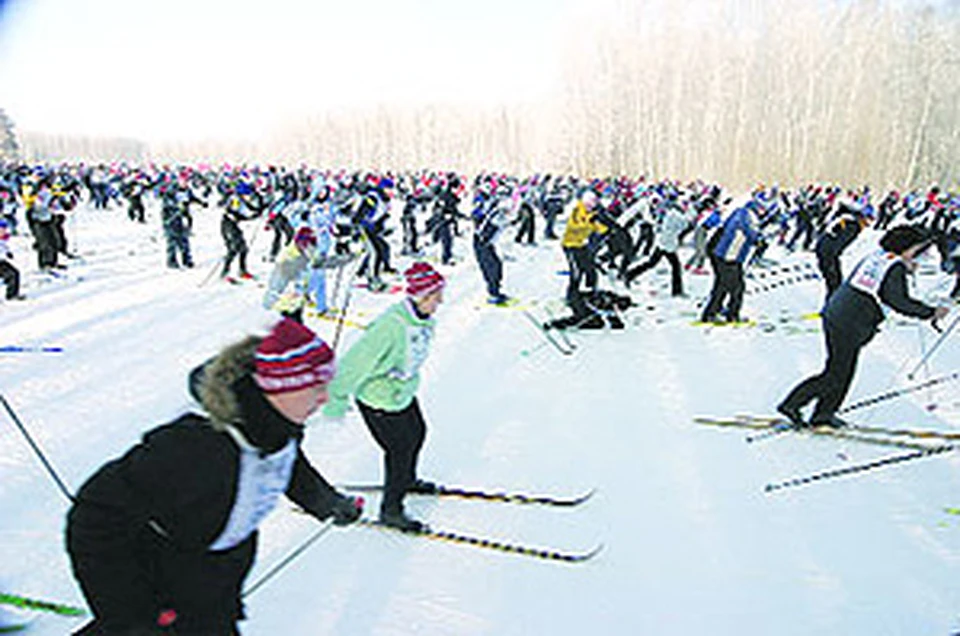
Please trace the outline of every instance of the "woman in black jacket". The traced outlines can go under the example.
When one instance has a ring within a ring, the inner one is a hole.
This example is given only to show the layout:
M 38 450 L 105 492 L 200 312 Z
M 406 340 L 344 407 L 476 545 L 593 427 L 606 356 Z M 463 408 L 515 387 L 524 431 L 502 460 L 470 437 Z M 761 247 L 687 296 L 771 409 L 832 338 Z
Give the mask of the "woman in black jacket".
M 310 464 L 300 448 L 304 422 L 326 399 L 326 388 L 333 375 L 333 351 L 308 328 L 285 318 L 265 338 L 251 337 L 224 350 L 205 367 L 199 387 L 200 400 L 210 417 L 190 413 L 146 433 L 142 441 L 120 458 L 107 463 L 82 486 L 68 515 L 66 543 L 75 574 L 95 618 L 79 634 L 139 635 L 144 634 L 210 635 L 237 634 L 236 622 L 243 618 L 241 587 L 255 557 L 258 527 L 282 494 L 320 520 L 332 517 L 339 526 L 358 520 L 361 511 L 358 500 L 338 494 Z
M 822 317 L 827 353 L 825 367 L 822 372 L 805 380 L 795 387 L 776 409 L 797 426 L 807 426 L 800 410 L 816 398 L 817 403 L 810 422 L 812 426 L 826 425 L 838 427 L 847 424 L 835 415 L 848 391 L 855 371 L 860 350 L 872 339 L 884 317 L 883 305 L 910 317 L 939 320 L 950 311 L 947 306 L 931 307 L 908 296 L 907 273 L 916 268 L 915 257 L 929 245 L 927 233 L 913 226 L 898 226 L 885 233 L 880 242 L 880 249 L 861 260 L 849 277 L 830 295 L 822 312 Z

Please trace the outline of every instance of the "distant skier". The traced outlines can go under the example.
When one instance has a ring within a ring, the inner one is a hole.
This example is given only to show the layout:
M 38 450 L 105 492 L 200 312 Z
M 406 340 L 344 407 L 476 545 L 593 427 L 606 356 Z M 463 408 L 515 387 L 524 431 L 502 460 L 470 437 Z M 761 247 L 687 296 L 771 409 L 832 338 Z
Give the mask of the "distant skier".
M 809 424 L 838 427 L 847 425 L 836 414 L 848 391 L 854 375 L 860 350 L 872 339 L 884 318 L 887 307 L 905 315 L 926 320 L 940 320 L 950 311 L 946 306 L 932 307 L 909 296 L 906 274 L 916 268 L 915 258 L 929 245 L 927 232 L 912 226 L 898 226 L 886 232 L 880 241 L 880 249 L 863 258 L 850 275 L 829 298 L 821 313 L 827 354 L 824 370 L 798 384 L 778 406 L 777 410 L 797 426 L 806 426 L 801 409 L 815 399 L 817 403 Z
M 753 247 L 761 244 L 762 237 L 757 228 L 758 221 L 754 214 L 755 205 L 751 199 L 739 207 L 724 220 L 708 242 L 708 250 L 711 255 L 710 261 L 714 269 L 714 280 L 709 299 L 701 315 L 701 322 L 715 322 L 722 310 L 725 314 L 728 322 L 741 322 L 740 312 L 745 288 L 744 277 L 744 263 Z
M 5 296 L 7 300 L 23 300 L 26 298 L 20 292 L 20 275 L 19 271 L 11 262 L 14 256 L 12 251 L 9 246 L 10 235 L 10 223 L 5 219 L 0 217 L 0 278 L 6 287 Z
M 402 501 L 409 491 L 431 492 L 435 485 L 417 478 L 417 461 L 425 437 L 426 425 L 416 395 L 420 382 L 420 368 L 428 356 L 435 326 L 434 314 L 443 300 L 445 279 L 426 262 L 417 262 L 404 272 L 407 284 L 406 299 L 389 307 L 372 322 L 364 333 L 343 356 L 337 376 L 330 387 L 330 400 L 323 410 L 325 416 L 336 419 L 345 416 L 352 395 L 371 434 L 384 452 L 384 487 L 379 519 L 384 523 L 407 531 L 416 531 L 425 528 L 423 523 L 406 515 Z

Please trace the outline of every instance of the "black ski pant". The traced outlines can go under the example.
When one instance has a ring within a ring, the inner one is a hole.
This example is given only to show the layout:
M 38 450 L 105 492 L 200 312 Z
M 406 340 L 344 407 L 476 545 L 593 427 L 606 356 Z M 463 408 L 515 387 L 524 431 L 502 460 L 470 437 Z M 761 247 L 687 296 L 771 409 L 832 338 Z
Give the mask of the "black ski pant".
M 860 351 L 872 339 L 872 334 L 865 337 L 851 333 L 833 322 L 823 319 L 827 358 L 822 372 L 803 381 L 790 392 L 782 404 L 786 408 L 799 410 L 814 400 L 818 400 L 811 420 L 814 423 L 826 421 L 835 414 L 848 392 L 855 372 Z
M 482 241 L 475 234 L 473 240 L 474 252 L 487 288 L 487 292 L 490 297 L 495 297 L 501 295 L 502 271 L 502 262 L 497 253 L 493 244 Z
M 138 197 L 134 197 L 129 200 L 128 216 L 131 221 L 135 221 L 141 223 L 145 223 L 145 210 L 142 198 Z
M 188 267 L 193 267 L 192 259 L 190 249 L 188 230 L 178 225 L 163 228 L 166 241 L 167 265 L 171 268 L 176 268 L 180 266 L 178 262 L 178 253 L 183 266 Z
M 221 273 L 222 277 L 228 276 L 233 260 L 238 257 L 240 274 L 248 274 L 247 264 L 247 260 L 248 247 L 243 233 L 238 224 L 224 216 L 221 226 L 221 231 L 227 251 L 224 260 L 224 264 Z
M 579 319 L 589 314 L 580 288 L 582 280 L 586 279 L 589 287 L 591 281 L 590 272 L 594 270 L 592 290 L 596 290 L 596 281 L 595 266 L 587 245 L 579 248 L 569 247 L 563 248 L 569 267 L 569 276 L 566 294 L 566 302 L 570 309 L 574 312 L 574 316 Z
M 826 298 L 828 299 L 839 286 L 842 282 L 842 276 L 840 259 L 839 254 L 822 254 L 818 252 L 817 257 L 818 268 L 825 283 L 827 288 Z
M 384 450 L 384 487 L 381 509 L 382 513 L 402 513 L 403 498 L 416 481 L 416 469 L 418 457 L 425 437 L 426 427 L 417 399 L 415 398 L 409 405 L 400 411 L 392 412 L 371 407 L 358 400 L 356 402 L 364 421 L 377 443 Z
M 52 267 L 57 264 L 57 246 L 56 229 L 52 218 L 46 221 L 40 221 L 32 220 L 28 218 L 29 226 L 35 240 L 34 247 L 37 252 L 38 260 L 38 267 L 42 269 Z
M 418 251 L 418 237 L 415 218 L 411 216 L 401 218 L 401 223 L 403 234 L 403 246 L 402 253 L 408 255 L 415 255 Z
M 287 218 L 279 214 L 267 223 L 274 230 L 274 235 L 269 257 L 270 261 L 274 262 L 282 247 L 289 244 L 294 235 L 294 230 Z
M 701 316 L 701 322 L 711 322 L 715 320 L 717 314 L 727 301 L 727 320 L 733 322 L 739 321 L 745 285 L 742 263 L 736 262 L 730 262 L 712 256 L 710 260 L 714 268 L 714 280 L 709 299 Z
M 665 257 L 671 266 L 671 290 L 672 296 L 680 296 L 683 294 L 682 281 L 682 270 L 680 262 L 676 252 L 671 252 L 665 251 L 660 248 L 656 248 L 651 258 L 635 267 L 628 270 L 625 277 L 628 284 L 648 270 L 654 268 Z
M 532 213 L 523 218 L 520 224 L 520 227 L 515 238 L 515 243 L 525 243 L 529 245 L 533 245 L 535 238 L 535 219 Z
M 9 300 L 19 296 L 20 284 L 20 274 L 16 267 L 5 260 L 0 260 L 0 280 L 2 280 L 6 288 L 6 299 Z

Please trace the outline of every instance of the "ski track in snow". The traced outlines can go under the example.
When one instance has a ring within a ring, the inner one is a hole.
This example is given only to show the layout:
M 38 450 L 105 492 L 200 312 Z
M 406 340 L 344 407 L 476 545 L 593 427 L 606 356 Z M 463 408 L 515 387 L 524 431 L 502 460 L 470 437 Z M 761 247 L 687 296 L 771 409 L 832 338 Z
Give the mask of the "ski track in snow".
M 450 279 L 419 395 L 429 426 L 419 468 L 422 476 L 451 484 L 564 496 L 597 488 L 592 500 L 572 510 L 411 496 L 408 509 L 435 527 L 543 547 L 587 549 L 602 541 L 605 550 L 587 564 L 564 565 L 363 528 L 333 529 L 248 600 L 244 634 L 486 634 L 611 633 L 688 634 L 946 634 L 960 627 L 960 522 L 942 509 L 959 505 L 960 456 L 945 455 L 765 495 L 764 484 L 902 452 L 844 440 L 788 435 L 748 445 L 745 430 L 696 425 L 695 415 L 767 414 L 794 384 L 823 365 L 822 335 L 690 327 L 696 300 L 707 294 L 711 277 L 684 275 L 689 299 L 666 297 L 664 270 L 648 272 L 631 291 L 641 305 L 626 312 L 627 331 L 570 333 L 578 348 L 573 356 L 560 356 L 517 310 L 484 306 L 485 291 L 465 238 L 457 242 L 459 264 L 440 268 Z M 143 432 L 195 406 L 186 393 L 186 372 L 233 340 L 267 327 L 274 318 L 260 307 L 261 287 L 204 281 L 223 252 L 215 210 L 197 213 L 193 270 L 168 271 L 154 207 L 147 226 L 130 223 L 121 211 L 80 210 L 67 229 L 82 257 L 68 271 L 83 281 L 42 283 L 30 274 L 35 262 L 24 237 L 13 242 L 29 302 L 0 304 L 0 344 L 65 347 L 61 354 L 0 354 L 0 388 L 71 490 L 105 461 L 124 452 Z M 0 588 L 61 603 L 84 604 L 61 545 L 67 503 L 4 412 L 0 417 L 0 560 Z M 380 481 L 382 458 L 356 411 L 339 426 L 317 418 L 309 423 L 304 449 L 333 483 Z M 848 403 L 911 384 L 905 376 L 937 335 L 891 319 L 863 353 Z M 533 248 L 510 246 L 503 287 L 545 320 L 544 303 L 562 312 L 565 260 L 556 242 Z M 960 424 L 956 385 L 948 384 L 849 414 L 855 422 L 955 430 Z M 265 522 L 251 584 L 316 531 L 316 521 L 282 506 Z M 822 301 L 822 283 L 813 281 L 745 297 L 744 316 L 759 318 L 816 311 Z M 955 338 L 947 341 L 916 381 L 953 372 L 960 355 Z M 352 291 L 350 314 L 369 318 L 400 296 Z M 31 635 L 63 634 L 83 622 L 48 615 L 31 626 Z M 259 277 L 269 276 L 266 236 L 255 242 L 249 265 Z M 812 262 L 810 254 L 787 254 L 774 247 L 770 256 L 788 262 Z M 308 323 L 332 342 L 337 323 L 317 320 Z M 870 243 L 862 239 L 844 258 L 845 272 Z M 939 276 L 918 276 L 920 292 L 937 287 Z M 361 334 L 348 327 L 341 333 L 340 352 Z M 376 514 L 379 496 L 367 496 L 367 515 Z

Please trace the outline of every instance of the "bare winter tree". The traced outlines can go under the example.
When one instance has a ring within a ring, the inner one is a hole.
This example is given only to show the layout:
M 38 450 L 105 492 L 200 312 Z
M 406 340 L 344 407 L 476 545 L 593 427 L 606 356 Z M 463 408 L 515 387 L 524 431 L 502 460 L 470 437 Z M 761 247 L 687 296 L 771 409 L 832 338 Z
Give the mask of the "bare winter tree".
M 743 189 L 765 182 L 793 186 L 812 181 L 905 188 L 958 184 L 960 159 L 960 12 L 954 3 L 890 0 L 582 0 L 559 44 L 563 70 L 553 90 L 538 103 L 475 107 L 437 103 L 404 108 L 386 103 L 348 111 L 316 112 L 257 142 L 166 143 L 147 148 L 121 140 L 94 147 L 93 141 L 23 138 L 24 155 L 110 159 L 140 156 L 157 160 L 302 162 L 335 168 L 502 170 L 514 172 L 573 172 L 585 175 L 644 174 L 654 178 L 705 178 Z
M 20 148 L 15 131 L 13 122 L 4 109 L 0 108 L 0 159 L 10 161 L 18 160 L 20 157 Z

